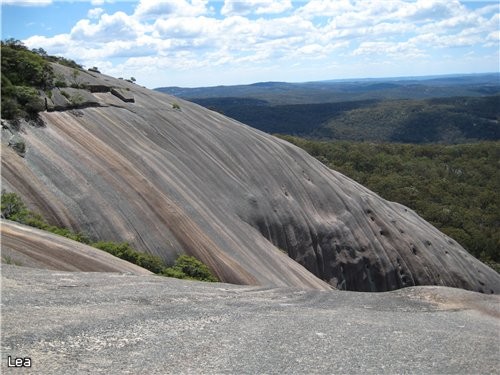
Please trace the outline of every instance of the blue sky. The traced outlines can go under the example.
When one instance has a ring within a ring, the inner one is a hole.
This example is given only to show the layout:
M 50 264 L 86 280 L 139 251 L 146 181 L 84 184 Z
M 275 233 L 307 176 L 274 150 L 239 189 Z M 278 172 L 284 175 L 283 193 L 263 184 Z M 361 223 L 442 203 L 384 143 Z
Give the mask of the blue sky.
M 162 86 L 205 86 L 252 83 L 262 81 L 280 81 L 297 82 L 332 79 L 432 75 L 437 74 L 499 72 L 500 8 L 498 1 L 430 0 L 317 0 L 303 1 L 281 0 L 234 0 L 216 1 L 202 0 L 136 1 L 96 0 L 90 1 L 2 0 L 2 39 L 13 38 L 21 40 L 30 48 L 43 48 L 50 54 L 71 58 L 87 67 L 97 66 L 104 73 L 119 77 L 135 77 L 140 84 L 152 88 Z

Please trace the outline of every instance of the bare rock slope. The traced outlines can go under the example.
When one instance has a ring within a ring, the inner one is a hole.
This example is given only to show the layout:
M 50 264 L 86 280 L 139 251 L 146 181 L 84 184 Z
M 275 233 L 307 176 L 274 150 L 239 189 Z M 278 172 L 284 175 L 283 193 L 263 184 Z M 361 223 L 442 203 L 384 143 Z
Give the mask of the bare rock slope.
M 102 272 L 112 272 L 127 273 L 139 275 L 152 275 L 152 272 L 111 255 L 103 251 L 55 234 L 9 221 L 1 220 L 0 232 L 2 240 L 2 256 L 3 262 L 29 267 L 63 271 Z
M 441 287 L 413 287 L 385 293 L 369 293 L 272 288 L 196 282 L 149 276 L 52 271 L 2 266 L 2 327 L 1 371 L 10 374 L 268 374 L 497 374 L 500 363 L 498 352 L 500 337 L 498 333 L 500 298 L 458 289 Z M 7 357 L 31 357 L 32 367 L 24 370 L 7 368 Z
M 500 293 L 500 276 L 470 255 L 458 244 L 405 207 L 382 199 L 374 193 L 341 174 L 331 170 L 295 146 L 192 103 L 146 89 L 131 83 L 95 73 L 80 73 L 79 80 L 90 85 L 92 93 L 80 95 L 61 110 L 48 107 L 49 111 L 39 114 L 47 126 L 39 127 L 24 125 L 19 133 L 6 124 L 1 132 L 4 146 L 13 135 L 21 136 L 27 147 L 22 157 L 12 147 L 2 147 L 2 184 L 5 189 L 19 193 L 31 207 L 41 212 L 53 223 L 80 230 L 97 239 L 128 241 L 136 248 L 171 261 L 180 253 L 188 253 L 206 262 L 222 281 L 241 284 L 289 286 L 320 289 L 336 288 L 363 291 L 385 291 L 413 285 L 443 285 L 490 293 Z

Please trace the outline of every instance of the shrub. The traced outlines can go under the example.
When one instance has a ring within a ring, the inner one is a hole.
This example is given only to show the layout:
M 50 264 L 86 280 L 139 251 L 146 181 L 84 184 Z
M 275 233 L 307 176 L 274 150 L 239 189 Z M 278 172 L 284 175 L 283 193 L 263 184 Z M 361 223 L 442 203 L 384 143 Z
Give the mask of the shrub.
M 107 252 L 115 256 L 128 261 L 158 274 L 162 272 L 165 266 L 161 258 L 153 255 L 141 253 L 136 251 L 126 242 L 120 243 L 105 241 L 101 241 L 92 244 L 92 246 Z
M 51 60 L 56 62 L 60 64 L 71 68 L 78 69 L 83 69 L 83 66 L 77 63 L 73 60 L 62 57 L 52 57 L 51 55 L 50 60 Z
M 74 232 L 66 228 L 63 228 L 55 226 L 49 226 L 40 229 L 43 229 L 55 234 L 60 235 L 73 240 L 79 242 L 86 244 L 90 244 L 91 242 L 88 236 L 83 233 L 79 232 Z
M 2 118 L 10 120 L 14 119 L 18 117 L 20 113 L 20 108 L 15 98 L 9 97 L 2 95 L 1 102 L 1 116 Z
M 172 106 L 172 108 L 176 110 L 180 110 L 180 107 L 178 103 L 173 103 Z
M 16 152 L 22 156 L 24 156 L 26 151 L 26 144 L 24 140 L 18 135 L 14 135 L 9 141 L 9 146 L 11 146 Z
M 31 87 L 25 86 L 17 86 L 11 85 L 7 87 L 2 87 L 2 117 L 9 119 L 13 119 L 19 116 L 27 116 L 31 118 L 37 117 L 37 112 L 44 110 L 44 102 L 40 97 L 37 90 Z
M 54 86 L 59 88 L 63 88 L 68 86 L 67 85 L 65 81 L 63 80 L 57 80 L 54 82 Z
M 18 221 L 25 218 L 28 212 L 27 208 L 18 195 L 14 193 L 8 193 L 3 189 L 1 196 L 1 217 L 9 220 Z
M 44 57 L 36 53 L 29 51 L 21 42 L 13 40 L 9 40 L 1 43 L 1 53 L 2 75 L 6 75 L 13 85 L 28 86 L 43 88 L 50 86 L 53 79 L 54 74 L 51 67 Z
M 62 228 L 55 226 L 51 226 L 45 221 L 41 215 L 28 209 L 22 200 L 17 194 L 12 192 L 8 193 L 4 190 L 2 190 L 1 197 L 1 217 L 13 221 L 47 231 L 84 243 L 89 244 L 90 242 L 89 238 L 84 234 L 80 232 L 74 232 L 66 228 Z
M 82 95 L 78 93 L 72 96 L 71 95 L 70 101 L 73 106 L 78 106 L 83 103 L 85 99 L 84 98 Z
M 65 79 L 64 75 L 60 74 L 56 74 L 55 77 L 54 86 L 59 88 L 63 88 L 68 86 Z
M 207 266 L 197 259 L 191 256 L 181 255 L 176 259 L 174 266 L 169 268 L 165 270 L 167 277 L 169 274 L 176 274 L 180 275 L 181 273 L 186 276 L 181 278 L 187 278 L 196 280 L 214 282 L 218 281 L 216 277 L 212 274 L 210 270 Z
M 178 269 L 171 267 L 167 267 L 162 270 L 161 275 L 167 277 L 171 277 L 181 279 L 187 279 L 188 277 L 185 273 Z

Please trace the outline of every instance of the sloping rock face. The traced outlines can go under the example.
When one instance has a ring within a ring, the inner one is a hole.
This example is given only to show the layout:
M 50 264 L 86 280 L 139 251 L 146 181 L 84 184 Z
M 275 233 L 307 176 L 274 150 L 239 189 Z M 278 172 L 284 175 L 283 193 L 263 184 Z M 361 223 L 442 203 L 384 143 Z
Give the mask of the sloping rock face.
M 294 288 L 268 288 L 187 281 L 162 277 L 54 271 L 21 268 L 9 265 L 2 267 L 1 279 L 2 297 L 2 346 L 0 370 L 7 374 L 27 373 L 56 375 L 83 374 L 320 374 L 498 374 L 499 350 L 500 297 L 457 289 L 431 286 L 407 288 L 387 293 L 364 293 L 331 291 L 301 290 Z M 7 355 L 14 357 L 30 356 L 32 362 L 31 371 L 18 371 L 7 368 Z
M 93 93 L 100 106 L 71 111 L 40 113 L 46 127 L 24 126 L 25 158 L 21 157 L 8 147 L 2 147 L 2 184 L 7 190 L 18 192 L 32 208 L 37 209 L 52 223 L 83 231 L 97 239 L 128 241 L 139 250 L 158 255 L 171 262 L 181 253 L 193 254 L 207 264 L 221 280 L 231 283 L 288 286 L 323 289 L 332 287 L 362 291 L 385 291 L 413 285 L 443 285 L 490 293 L 500 293 L 500 276 L 470 255 L 458 244 L 405 207 L 386 201 L 352 180 L 328 168 L 297 147 L 194 104 L 140 87 L 132 83 L 93 73 L 93 84 L 113 87 L 134 96 L 135 103 L 125 102 L 105 90 Z M 178 102 L 180 109 L 172 108 Z
M 6 220 L 0 220 L 0 232 L 2 239 L 2 258 L 3 262 L 29 267 L 63 271 L 104 272 L 113 272 L 128 273 L 138 275 L 153 275 L 150 271 L 111 255 L 103 251 L 61 236 Z

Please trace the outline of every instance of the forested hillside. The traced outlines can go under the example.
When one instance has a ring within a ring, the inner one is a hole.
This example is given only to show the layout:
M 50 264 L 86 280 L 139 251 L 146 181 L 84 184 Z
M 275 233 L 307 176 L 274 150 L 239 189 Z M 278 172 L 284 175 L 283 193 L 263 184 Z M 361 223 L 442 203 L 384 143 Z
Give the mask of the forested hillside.
M 249 85 L 190 88 L 169 87 L 156 90 L 176 95 L 222 113 L 266 132 L 300 136 L 312 139 L 415 143 L 437 142 L 450 144 L 500 139 L 500 75 L 493 73 L 478 75 L 430 77 L 349 81 L 332 81 L 301 83 L 266 82 Z
M 500 271 L 500 194 L 500 172 L 498 163 L 500 159 L 500 142 L 481 142 L 472 144 L 448 145 L 379 144 L 363 142 L 320 142 L 282 135 L 282 138 L 304 149 L 328 166 L 349 176 L 389 200 L 401 203 L 413 209 L 424 218 L 457 241 L 476 257 Z
M 482 97 L 459 97 L 418 100 L 368 100 L 305 104 L 271 105 L 261 99 L 239 98 L 214 98 L 192 99 L 192 101 L 219 112 L 266 132 L 293 135 L 316 139 L 388 142 L 419 143 L 436 142 L 453 144 L 481 140 L 500 140 L 500 94 Z

